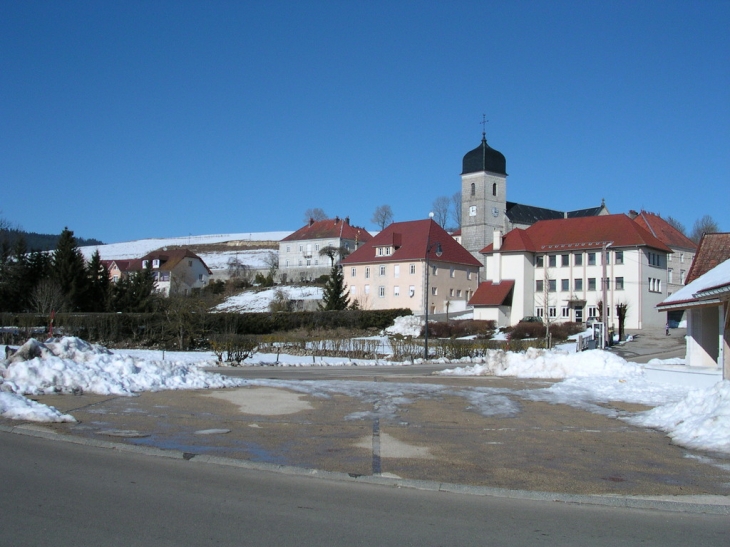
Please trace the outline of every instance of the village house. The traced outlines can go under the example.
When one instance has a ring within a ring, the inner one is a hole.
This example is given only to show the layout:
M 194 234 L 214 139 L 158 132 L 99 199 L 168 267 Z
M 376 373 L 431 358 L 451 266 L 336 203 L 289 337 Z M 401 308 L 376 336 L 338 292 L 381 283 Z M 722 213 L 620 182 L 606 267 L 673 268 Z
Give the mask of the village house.
M 413 221 L 392 223 L 370 240 L 341 261 L 345 281 L 348 286 L 350 301 L 357 301 L 362 309 L 380 309 L 409 308 L 416 314 L 424 314 L 427 308 L 430 314 L 460 312 L 466 309 L 467 303 L 478 287 L 480 263 L 447 232 L 431 219 Z
M 658 305 L 656 309 L 670 313 L 677 310 L 687 310 L 686 356 L 686 364 L 691 367 L 709 367 L 722 369 L 724 379 L 730 379 L 730 233 L 713 233 L 704 235 L 701 241 L 687 278 L 687 285 L 671 295 Z
M 155 279 L 157 292 L 165 296 L 176 295 L 187 295 L 206 286 L 210 279 L 211 271 L 202 259 L 194 253 L 186 249 L 152 251 L 140 259 L 103 261 L 107 267 L 112 282 L 118 282 L 121 278 L 150 267 Z
M 624 214 L 539 221 L 526 229 L 513 229 L 503 236 L 499 229 L 493 232 L 493 241 L 481 251 L 485 259 L 487 281 L 481 284 L 469 304 L 474 307 L 474 319 L 493 319 L 501 326 L 514 325 L 526 316 L 536 316 L 548 321 L 571 321 L 580 322 L 600 318 L 599 308 L 607 301 L 608 327 L 618 327 L 617 304 L 625 304 L 629 307 L 624 328 L 639 329 L 650 326 L 664 326 L 665 319 L 654 307 L 667 296 L 666 270 L 667 256 L 673 251 L 661 241 Z
M 291 281 L 310 281 L 322 275 L 329 275 L 332 263 L 329 257 L 320 255 L 320 251 L 328 247 L 341 250 L 343 256 L 350 254 L 363 244 L 373 239 L 371 234 L 363 228 L 351 225 L 349 217 L 343 219 L 336 218 L 317 221 L 310 219 L 309 223 L 280 241 L 278 255 L 280 273 Z M 338 254 L 335 258 L 335 262 L 342 257 Z

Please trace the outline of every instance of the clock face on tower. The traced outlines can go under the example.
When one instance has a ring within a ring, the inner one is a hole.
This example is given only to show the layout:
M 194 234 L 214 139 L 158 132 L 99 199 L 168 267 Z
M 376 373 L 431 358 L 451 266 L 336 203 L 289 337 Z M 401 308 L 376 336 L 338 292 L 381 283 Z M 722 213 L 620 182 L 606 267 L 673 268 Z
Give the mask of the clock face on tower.
M 470 206 L 469 211 L 469 216 L 476 216 L 477 210 L 476 206 Z
M 499 209 L 496 207 L 492 207 L 491 211 L 493 216 L 496 217 L 499 215 Z

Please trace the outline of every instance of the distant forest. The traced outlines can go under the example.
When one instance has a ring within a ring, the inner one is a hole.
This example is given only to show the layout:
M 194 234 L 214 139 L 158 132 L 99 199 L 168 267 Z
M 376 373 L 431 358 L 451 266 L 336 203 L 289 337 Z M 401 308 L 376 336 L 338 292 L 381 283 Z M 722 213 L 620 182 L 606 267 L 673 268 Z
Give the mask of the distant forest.
M 40 234 L 33 232 L 27 232 L 23 230 L 13 228 L 11 229 L 0 229 L 0 243 L 11 249 L 15 246 L 19 239 L 23 238 L 25 242 L 25 246 L 28 250 L 51 251 L 56 249 L 61 234 Z M 102 241 L 94 239 L 87 239 L 76 237 L 77 246 L 103 245 Z

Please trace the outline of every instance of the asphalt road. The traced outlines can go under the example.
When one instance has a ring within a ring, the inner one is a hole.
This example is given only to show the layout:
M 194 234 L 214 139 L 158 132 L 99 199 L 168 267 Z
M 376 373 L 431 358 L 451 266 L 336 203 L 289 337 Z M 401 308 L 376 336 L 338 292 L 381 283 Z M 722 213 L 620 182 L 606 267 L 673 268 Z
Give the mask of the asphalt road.
M 360 545 L 395 546 L 523 545 L 572 546 L 658 545 L 665 546 L 727 546 L 730 535 L 730 520 L 725 516 L 687 514 L 471 496 L 321 480 L 121 452 L 0 432 L 2 487 L 0 499 L 0 543 L 10 546 L 116 546 L 257 545 L 298 546 L 305 545 L 349 546 Z

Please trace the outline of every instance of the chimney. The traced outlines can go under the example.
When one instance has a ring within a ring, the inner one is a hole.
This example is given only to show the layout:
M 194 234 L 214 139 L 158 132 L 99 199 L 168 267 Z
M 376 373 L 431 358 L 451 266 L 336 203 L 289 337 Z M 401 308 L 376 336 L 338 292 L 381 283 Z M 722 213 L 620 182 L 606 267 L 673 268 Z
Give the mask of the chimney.
M 312 226 L 314 223 L 315 222 L 313 218 L 311 217 L 310 216 L 309 225 L 310 226 Z
M 493 233 L 493 263 L 492 282 L 498 285 L 501 281 L 501 254 L 500 252 L 502 240 L 502 232 L 496 228 Z
M 334 220 L 334 223 L 335 225 L 339 223 L 340 219 L 339 216 L 336 216 Z
M 345 222 L 348 226 L 350 224 L 350 220 L 349 216 L 345 218 Z

